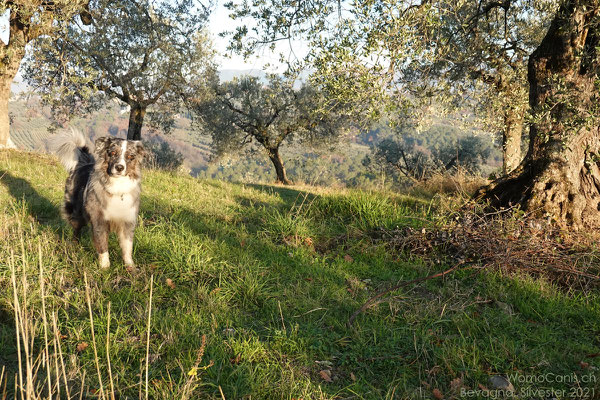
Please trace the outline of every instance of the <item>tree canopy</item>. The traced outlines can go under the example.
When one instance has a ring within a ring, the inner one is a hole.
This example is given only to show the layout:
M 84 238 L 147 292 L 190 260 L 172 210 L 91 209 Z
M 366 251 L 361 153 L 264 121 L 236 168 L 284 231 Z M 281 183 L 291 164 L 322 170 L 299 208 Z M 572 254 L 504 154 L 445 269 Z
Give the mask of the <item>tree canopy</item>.
M 108 99 L 115 98 L 130 106 L 130 114 L 128 139 L 140 139 L 145 116 L 148 110 L 151 125 L 168 131 L 173 123 L 173 117 L 186 98 L 198 93 L 191 93 L 192 87 L 197 91 L 206 77 L 214 73 L 213 54 L 209 40 L 202 30 L 206 22 L 209 10 L 203 5 L 191 0 L 152 2 L 148 0 L 92 0 L 89 7 L 94 21 L 90 26 L 82 26 L 77 17 L 64 26 L 62 36 L 56 40 L 45 38 L 39 40 L 26 64 L 25 75 L 28 82 L 44 95 L 44 99 L 51 104 L 57 119 L 63 119 L 76 112 L 84 112 L 97 108 Z
M 60 22 L 68 19 L 77 14 L 81 15 L 81 23 L 86 24 L 91 23 L 91 16 L 88 11 L 88 0 L 56 0 L 52 1 L 36 0 L 5 0 L 0 3 L 0 16 L 8 12 L 9 34 L 8 43 L 0 42 L 0 147 L 11 146 L 9 134 L 10 130 L 10 119 L 8 113 L 8 103 L 11 91 L 11 85 L 16 75 L 22 60 L 25 55 L 26 47 L 30 42 L 42 36 L 53 37 L 56 33 Z
M 314 84 L 323 86 L 340 101 L 353 101 L 358 104 L 369 104 L 373 115 L 379 115 L 382 101 L 395 106 L 394 113 L 421 123 L 431 104 L 435 105 L 435 112 L 446 111 L 467 114 L 466 123 L 488 132 L 502 132 L 506 172 L 514 169 L 520 161 L 521 136 L 527 105 L 527 56 L 541 40 L 556 9 L 556 1 L 548 0 L 499 2 L 496 8 L 490 3 L 467 0 L 449 1 L 343 2 L 320 0 L 315 2 L 295 1 L 231 2 L 227 5 L 238 19 L 251 18 L 253 29 L 242 26 L 232 33 L 231 49 L 248 55 L 265 44 L 271 44 L 290 38 L 307 39 L 311 50 L 294 68 L 311 68 Z
M 323 101 L 322 95 L 311 86 L 305 84 L 296 89 L 291 82 L 278 75 L 270 75 L 267 83 L 263 84 L 258 78 L 247 76 L 216 85 L 212 97 L 196 103 L 194 110 L 198 116 L 200 128 L 209 133 L 213 140 L 213 146 L 217 155 L 237 153 L 246 145 L 254 142 L 265 151 L 275 168 L 278 182 L 285 184 L 290 184 L 279 150 L 281 145 L 287 142 L 298 141 L 310 144 L 323 143 L 337 139 L 344 132 L 345 118 L 335 110 L 322 111 Z

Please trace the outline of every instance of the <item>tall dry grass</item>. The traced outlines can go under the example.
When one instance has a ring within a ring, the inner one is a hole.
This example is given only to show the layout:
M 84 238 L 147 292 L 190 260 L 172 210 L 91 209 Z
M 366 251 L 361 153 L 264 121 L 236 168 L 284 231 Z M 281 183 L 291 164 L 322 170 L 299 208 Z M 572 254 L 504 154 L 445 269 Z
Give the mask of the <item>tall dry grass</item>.
M 432 197 L 439 195 L 448 195 L 465 198 L 471 197 L 477 189 L 489 183 L 489 180 L 464 168 L 459 168 L 451 172 L 445 171 L 440 171 L 435 173 L 429 178 L 421 182 L 416 183 L 411 189 L 410 193 L 417 196 Z
M 20 256 L 11 250 L 7 261 L 12 293 L 12 307 L 14 315 L 15 336 L 17 353 L 16 370 L 13 377 L 5 365 L 0 368 L 0 400 L 13 399 L 27 400 L 78 399 L 87 398 L 91 395 L 102 400 L 113 400 L 119 397 L 119 389 L 113 378 L 110 356 L 110 338 L 111 304 L 107 305 L 107 331 L 105 346 L 106 360 L 98 356 L 98 343 L 95 335 L 92 305 L 93 300 L 87 273 L 84 272 L 84 288 L 90 325 L 95 368 L 98 384 L 96 390 L 86 383 L 86 371 L 80 366 L 76 366 L 66 361 L 67 355 L 63 350 L 61 333 L 58 327 L 59 310 L 47 301 L 48 293 L 53 291 L 51 280 L 46 272 L 42 245 L 38 242 L 37 269 L 34 276 L 34 267 L 26 255 L 24 235 L 19 223 L 20 243 Z M 206 338 L 203 336 L 196 363 L 184 381 L 168 393 L 161 393 L 158 398 L 189 399 L 197 386 L 198 374 L 199 366 L 205 350 Z M 140 374 L 139 391 L 139 399 L 157 398 L 151 395 L 149 384 L 150 332 L 152 321 L 152 294 L 154 277 L 151 276 L 149 300 L 147 304 L 145 374 Z M 108 382 L 103 381 L 108 376 Z

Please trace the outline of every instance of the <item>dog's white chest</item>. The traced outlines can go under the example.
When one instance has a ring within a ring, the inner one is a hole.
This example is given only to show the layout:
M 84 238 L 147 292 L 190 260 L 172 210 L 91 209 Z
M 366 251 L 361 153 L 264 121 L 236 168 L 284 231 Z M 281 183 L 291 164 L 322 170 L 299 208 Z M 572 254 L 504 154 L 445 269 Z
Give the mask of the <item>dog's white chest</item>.
M 137 215 L 137 208 L 133 196 L 127 193 L 125 194 L 109 196 L 104 213 L 104 218 L 109 221 L 126 221 L 135 222 Z
M 112 178 L 106 188 L 107 191 L 110 195 L 107 200 L 106 207 L 104 211 L 104 216 L 107 221 L 126 221 L 135 222 L 137 215 L 137 210 L 136 197 L 131 193 L 136 193 L 138 185 L 138 182 L 127 177 L 123 177 L 121 178 Z
M 124 177 L 110 178 L 108 183 L 106 186 L 106 191 L 113 195 L 120 195 L 127 194 L 131 193 L 136 190 L 139 182 L 135 180 L 125 176 Z

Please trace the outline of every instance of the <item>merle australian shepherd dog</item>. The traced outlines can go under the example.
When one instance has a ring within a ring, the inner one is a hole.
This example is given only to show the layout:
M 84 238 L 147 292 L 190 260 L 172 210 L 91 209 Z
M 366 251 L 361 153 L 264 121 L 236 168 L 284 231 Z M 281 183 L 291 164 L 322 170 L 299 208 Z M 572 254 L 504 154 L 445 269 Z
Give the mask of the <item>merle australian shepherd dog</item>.
M 105 269 L 110 266 L 108 251 L 108 234 L 114 231 L 118 236 L 124 263 L 129 268 L 133 268 L 132 251 L 133 238 L 138 216 L 141 187 L 141 163 L 145 152 L 141 142 L 108 137 L 97 138 L 94 151 L 91 144 L 80 132 L 72 130 L 57 135 L 51 140 L 50 148 L 59 158 L 69 173 L 66 183 L 62 216 L 73 226 L 74 236 L 78 240 L 82 228 L 88 223 L 91 227 L 93 242 L 98 254 L 100 266 Z

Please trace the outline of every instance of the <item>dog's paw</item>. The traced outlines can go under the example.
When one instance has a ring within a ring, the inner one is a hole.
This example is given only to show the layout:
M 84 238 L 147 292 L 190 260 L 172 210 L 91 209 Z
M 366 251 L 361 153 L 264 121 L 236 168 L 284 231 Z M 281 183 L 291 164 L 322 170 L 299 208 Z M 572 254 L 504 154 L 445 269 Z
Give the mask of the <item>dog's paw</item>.
M 103 253 L 99 254 L 99 263 L 101 268 L 104 269 L 108 268 L 110 265 L 109 255 L 108 252 Z
M 131 256 L 127 257 L 124 257 L 124 258 L 123 262 L 126 269 L 129 273 L 133 273 L 137 272 L 137 269 L 131 257 Z

